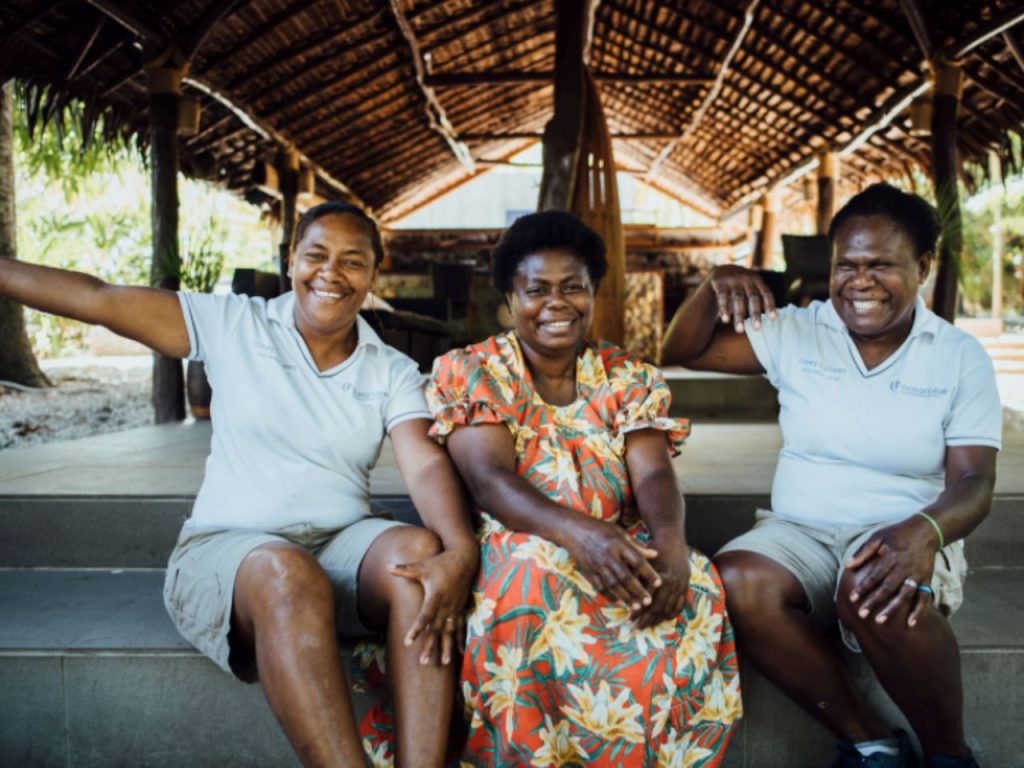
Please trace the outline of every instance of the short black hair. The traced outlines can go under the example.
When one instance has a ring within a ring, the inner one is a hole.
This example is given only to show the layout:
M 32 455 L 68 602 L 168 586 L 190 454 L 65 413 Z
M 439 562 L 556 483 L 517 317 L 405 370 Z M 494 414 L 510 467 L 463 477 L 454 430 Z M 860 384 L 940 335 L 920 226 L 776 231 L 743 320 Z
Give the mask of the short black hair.
M 601 237 L 576 216 L 570 213 L 558 211 L 546 211 L 524 215 L 517 219 L 502 235 L 492 253 L 492 273 L 495 287 L 503 294 L 509 293 L 513 286 L 513 278 L 518 266 L 526 257 L 544 250 L 558 249 L 570 251 L 583 262 L 595 289 L 607 271 L 606 249 Z
M 337 201 L 329 201 L 317 205 L 307 210 L 296 224 L 292 239 L 291 248 L 292 253 L 304 236 L 309 226 L 317 220 L 327 215 L 351 215 L 362 221 L 367 226 L 374 255 L 374 267 L 379 267 L 384 257 L 384 251 L 381 236 L 376 222 L 361 208 L 354 204 Z
M 833 246 L 840 229 L 853 217 L 883 216 L 891 220 L 904 230 L 913 243 L 915 259 L 920 260 L 925 253 L 935 253 L 937 241 L 942 229 L 941 220 L 935 207 L 919 196 L 901 190 L 887 183 L 875 183 L 851 198 L 833 218 L 828 231 L 829 240 Z

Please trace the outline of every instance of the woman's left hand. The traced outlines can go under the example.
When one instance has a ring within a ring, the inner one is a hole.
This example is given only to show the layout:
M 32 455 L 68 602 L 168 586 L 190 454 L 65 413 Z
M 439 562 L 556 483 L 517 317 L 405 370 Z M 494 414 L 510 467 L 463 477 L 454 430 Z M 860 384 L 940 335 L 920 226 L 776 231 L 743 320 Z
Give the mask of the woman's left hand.
M 859 605 L 858 615 L 867 621 L 874 613 L 874 622 L 883 623 L 894 613 L 905 607 L 911 607 L 907 625 L 914 626 L 931 600 L 925 591 L 919 590 L 918 585 L 930 585 L 933 574 L 937 545 L 928 521 L 916 516 L 879 530 L 873 534 L 847 563 L 846 567 L 854 572 L 854 587 L 847 599 Z
M 421 664 L 429 664 L 439 649 L 441 663 L 446 665 L 451 662 L 454 649 L 463 647 L 464 639 L 466 605 L 479 562 L 479 551 L 475 548 L 445 550 L 432 558 L 414 563 L 389 565 L 390 573 L 417 582 L 423 587 L 423 602 L 419 613 L 405 636 L 404 643 L 410 645 L 422 637 Z
M 645 629 L 677 616 L 682 612 L 686 602 L 690 577 L 690 552 L 685 540 L 678 537 L 672 537 L 668 539 L 653 540 L 647 544 L 659 554 L 651 563 L 661 578 L 661 585 L 655 589 L 650 605 L 633 612 L 631 616 L 639 629 Z

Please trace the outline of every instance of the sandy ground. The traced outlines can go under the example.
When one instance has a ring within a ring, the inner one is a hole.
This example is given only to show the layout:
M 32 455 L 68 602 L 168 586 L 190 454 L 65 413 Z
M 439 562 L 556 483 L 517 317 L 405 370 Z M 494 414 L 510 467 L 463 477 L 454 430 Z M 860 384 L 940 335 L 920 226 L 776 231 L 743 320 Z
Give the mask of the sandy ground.
M 14 448 L 55 441 L 72 439 L 133 428 L 153 423 L 150 389 L 152 358 L 147 356 L 76 358 L 41 361 L 41 367 L 54 384 L 54 388 L 26 392 L 0 385 L 0 449 Z
M 62 440 L 68 440 L 147 425 L 153 422 L 150 400 L 151 356 L 87 357 L 42 361 L 41 366 L 56 386 L 52 389 L 25 392 L 0 386 L 0 450 Z M 997 380 L 1004 409 L 1004 424 L 1007 429 L 1024 430 L 1024 365 L 997 361 Z

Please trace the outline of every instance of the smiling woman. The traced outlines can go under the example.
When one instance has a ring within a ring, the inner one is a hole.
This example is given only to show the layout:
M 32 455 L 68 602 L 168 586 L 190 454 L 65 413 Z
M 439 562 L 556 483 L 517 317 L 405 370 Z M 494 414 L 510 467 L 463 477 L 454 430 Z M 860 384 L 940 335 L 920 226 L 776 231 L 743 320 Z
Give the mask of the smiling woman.
M 441 766 L 456 683 L 451 663 L 477 556 L 461 487 L 446 453 L 430 439 L 422 379 L 414 362 L 383 343 L 357 313 L 372 285 L 382 254 L 376 226 L 359 208 L 329 202 L 308 211 L 298 225 L 291 269 L 293 291 L 271 300 L 109 285 L 88 275 L 22 263 L 0 256 L 0 293 L 41 310 L 107 326 L 166 355 L 203 361 L 215 393 L 212 404 L 213 435 L 203 483 L 168 564 L 163 598 L 169 614 L 183 636 L 227 672 L 246 682 L 260 681 L 269 704 L 301 760 L 308 765 L 361 765 L 364 757 L 341 664 L 337 636 L 388 635 L 387 656 L 398 713 L 395 761 L 398 766 Z M 391 438 L 399 471 L 428 530 L 371 515 L 367 480 L 386 436 Z
M 771 511 L 759 511 L 754 528 L 723 547 L 715 559 L 726 584 L 729 609 L 748 660 L 843 741 L 833 768 L 907 768 L 918 764 L 907 734 L 895 731 L 852 691 L 834 638 L 836 628 L 850 650 L 863 651 L 877 677 L 917 733 L 929 768 L 978 768 L 964 740 L 958 646 L 946 618 L 962 601 L 966 567 L 962 540 L 989 512 L 1001 434 L 1001 412 L 992 364 L 979 342 L 934 315 L 917 294 L 934 255 L 939 226 L 937 213 L 925 200 L 880 183 L 855 196 L 836 216 L 828 232 L 834 249 L 829 301 L 776 311 L 769 291 L 755 272 L 733 266 L 717 267 L 674 317 L 663 345 L 663 360 L 692 368 L 765 375 L 778 390 L 783 444 L 773 484 Z
M 496 287 L 504 294 L 514 320 L 514 331 L 448 354 L 437 360 L 428 393 L 435 420 L 430 434 L 447 446 L 475 501 L 482 568 L 477 576 L 462 673 L 470 732 L 461 765 L 527 765 L 646 766 L 686 761 L 697 768 L 719 766 L 741 707 L 735 650 L 719 578 L 708 559 L 686 545 L 683 502 L 670 461 L 689 431 L 688 422 L 668 417 L 670 393 L 659 371 L 607 342 L 589 339 L 595 289 L 605 272 L 604 244 L 582 221 L 567 213 L 548 212 L 521 217 L 502 237 L 493 256 Z

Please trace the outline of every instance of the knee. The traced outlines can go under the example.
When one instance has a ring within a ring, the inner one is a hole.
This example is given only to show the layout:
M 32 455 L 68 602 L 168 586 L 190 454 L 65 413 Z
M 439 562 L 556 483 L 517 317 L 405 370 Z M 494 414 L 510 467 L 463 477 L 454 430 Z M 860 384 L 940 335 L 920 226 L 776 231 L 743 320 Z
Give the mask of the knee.
M 426 560 L 440 553 L 443 549 L 442 543 L 438 536 L 428 529 L 416 526 L 403 526 L 394 529 L 394 539 L 391 543 L 390 550 L 391 560 L 396 563 L 408 564 Z
M 774 608 L 781 608 L 785 602 L 784 585 L 780 584 L 772 572 L 761 567 L 757 560 L 742 552 L 728 552 L 716 557 L 714 562 L 723 582 L 728 610 L 735 617 L 750 617 Z
M 856 585 L 854 575 L 850 570 L 845 570 L 840 578 L 836 601 L 836 614 L 841 623 L 854 634 L 862 644 L 867 643 L 878 645 L 899 645 L 904 643 L 905 634 L 908 630 L 909 604 L 904 604 L 889 614 L 885 622 L 879 623 L 876 619 L 880 612 L 888 605 L 888 601 L 874 605 L 870 614 L 864 618 L 859 615 L 864 599 L 863 595 L 857 602 L 850 601 L 850 596 Z
M 264 615 L 289 615 L 307 608 L 321 609 L 333 604 L 333 593 L 327 574 L 316 558 L 304 549 L 292 544 L 281 542 L 258 547 L 246 557 L 239 572 L 239 584 L 246 592 L 250 603 L 254 603 Z

